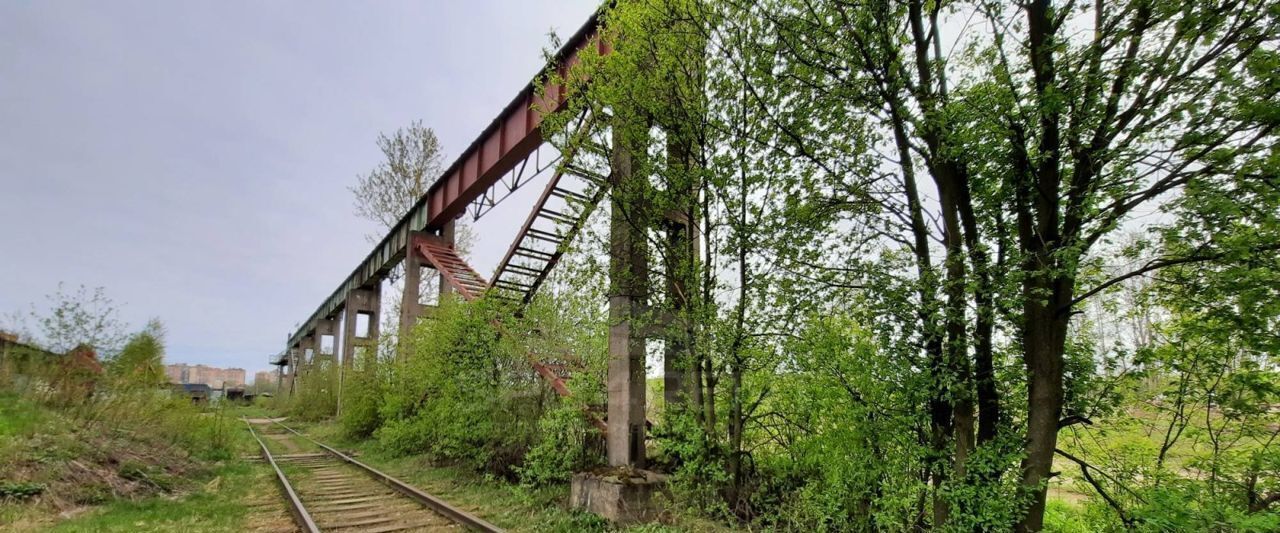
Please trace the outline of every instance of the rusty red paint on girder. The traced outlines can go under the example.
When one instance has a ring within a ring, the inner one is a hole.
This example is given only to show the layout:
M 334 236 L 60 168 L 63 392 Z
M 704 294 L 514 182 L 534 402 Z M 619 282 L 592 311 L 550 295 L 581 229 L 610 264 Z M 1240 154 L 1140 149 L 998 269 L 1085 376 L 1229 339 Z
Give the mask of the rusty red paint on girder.
M 539 126 L 543 117 L 541 110 L 558 110 L 565 101 L 565 88 L 552 84 L 543 87 L 545 94 L 552 98 L 543 97 L 536 89 L 536 79 L 519 93 L 429 189 L 424 198 L 428 203 L 429 215 L 425 228 L 437 231 L 464 212 L 467 206 L 534 151 L 544 141 Z M 608 53 L 610 48 L 596 38 L 598 17 L 594 14 L 569 40 L 553 61 L 559 64 L 559 72 L 563 75 L 567 69 L 581 61 L 577 54 L 593 45 L 600 54 Z
M 479 297 L 487 287 L 487 281 L 458 256 L 453 248 L 438 237 L 430 235 L 415 236 L 410 252 L 420 254 L 420 257 L 432 265 L 445 279 L 448 284 L 452 287 L 466 300 L 473 300 Z
M 567 397 L 571 394 L 565 383 L 564 379 L 555 372 L 547 365 L 536 361 L 531 364 L 539 374 L 548 381 L 554 390 L 561 396 Z
M 414 230 L 438 231 L 465 211 L 466 207 L 499 181 L 514 167 L 537 150 L 542 140 L 538 127 L 541 117 L 537 109 L 557 109 L 563 101 L 564 91 L 557 87 L 550 87 L 547 94 L 556 95 L 550 100 L 541 99 L 538 89 L 539 77 L 527 84 L 416 203 L 401 217 L 388 234 L 306 321 L 291 334 L 287 346 L 290 350 L 296 348 L 301 337 L 314 328 L 315 322 L 332 314 L 343 303 L 349 290 L 369 287 L 380 282 L 406 250 L 413 249 L 406 242 L 398 240 Z M 609 47 L 599 42 L 596 29 L 600 19 L 598 13 L 590 17 L 550 61 L 548 65 L 558 65 L 562 74 L 566 64 L 575 63 L 579 52 L 593 45 L 602 53 L 608 53 Z

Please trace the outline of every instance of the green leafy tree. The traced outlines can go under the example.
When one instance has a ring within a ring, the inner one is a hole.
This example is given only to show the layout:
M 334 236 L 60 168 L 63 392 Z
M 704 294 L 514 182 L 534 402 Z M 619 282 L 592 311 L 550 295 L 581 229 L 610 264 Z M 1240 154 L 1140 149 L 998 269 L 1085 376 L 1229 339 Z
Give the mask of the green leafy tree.
M 762 95 L 754 115 L 770 123 L 793 155 L 830 169 L 849 156 L 831 152 L 830 146 L 882 154 L 881 172 L 866 175 L 826 172 L 809 202 L 815 211 L 833 204 L 823 191 L 843 192 L 844 212 L 874 231 L 890 230 L 873 244 L 903 247 L 916 258 L 919 318 L 914 328 L 937 394 L 929 403 L 933 526 L 982 527 L 981 500 L 957 500 L 973 486 L 1000 484 L 1006 466 L 969 464 L 981 445 L 997 446 L 1002 429 L 1020 434 L 1024 457 L 1018 469 L 1027 512 L 1015 525 L 1020 529 L 1039 530 L 1059 430 L 1072 419 L 1066 407 L 1068 339 L 1074 308 L 1116 282 L 1183 263 L 1229 263 L 1244 257 L 1277 253 L 1265 234 L 1240 232 L 1232 242 L 1201 239 L 1188 248 L 1164 247 L 1152 261 L 1109 277 L 1090 275 L 1096 250 L 1144 209 L 1178 214 L 1189 206 L 1169 197 L 1197 197 L 1200 208 L 1238 204 L 1232 183 L 1270 179 L 1274 132 L 1275 73 L 1259 67 L 1275 61 L 1276 8 L 1264 2 L 1221 2 L 1182 7 L 1141 1 L 1084 5 L 1036 1 L 1018 5 L 990 2 L 780 2 L 749 6 L 725 1 L 729 32 L 766 25 L 769 37 L 739 42 L 720 57 L 743 73 L 743 92 Z M 1018 339 L 1016 360 L 1027 378 L 1002 385 L 1022 388 L 1023 405 L 1002 402 L 995 346 L 997 325 Z M 776 59 L 765 65 L 732 62 L 746 46 L 772 51 Z M 1245 226 L 1265 225 L 1274 208 L 1265 204 L 1257 213 L 1244 209 Z M 946 47 L 943 25 L 949 21 L 988 31 L 964 31 Z M 860 130 L 885 140 L 877 145 L 850 145 Z M 791 96 L 780 100 L 767 96 L 780 89 Z M 938 203 L 924 202 L 926 186 Z
M 558 79 L 583 101 L 547 124 L 554 131 L 584 109 L 609 110 L 615 143 L 641 155 L 632 164 L 648 181 L 633 191 L 615 190 L 642 226 L 680 202 L 662 198 L 671 176 L 695 175 L 701 228 L 703 271 L 692 345 L 707 350 L 692 359 L 710 363 L 698 379 L 703 408 L 728 404 L 728 411 L 702 417 L 708 439 L 729 472 L 730 505 L 738 509 L 745 484 L 736 461 L 747 457 L 743 436 L 766 402 L 778 367 L 777 342 L 767 326 L 808 307 L 826 308 L 843 287 L 885 313 L 867 322 L 891 349 L 883 352 L 917 370 L 929 391 L 920 443 L 925 446 L 928 513 L 919 515 L 917 527 L 1040 529 L 1059 431 L 1086 418 L 1070 410 L 1091 402 L 1070 396 L 1100 372 L 1086 337 L 1072 337 L 1078 308 L 1121 282 L 1184 264 L 1226 269 L 1278 253 L 1274 234 L 1276 55 L 1277 9 L 1265 2 L 1228 1 L 1176 6 L 1138 0 L 1113 4 L 886 1 L 862 2 L 776 0 L 751 3 L 730 1 L 618 2 L 603 18 L 610 55 L 584 58 L 577 72 Z M 1172 235 L 1149 248 L 1151 259 L 1127 269 L 1101 268 L 1115 238 L 1143 225 Z M 1155 210 L 1174 222 L 1144 223 L 1138 216 Z M 691 156 L 687 165 L 669 149 L 673 144 Z
M 130 387 L 157 387 L 167 382 L 164 370 L 164 347 L 165 329 L 159 319 L 152 318 L 143 330 L 130 336 L 118 355 L 108 365 L 108 373 L 120 383 Z
M 47 310 L 41 311 L 32 310 L 30 314 L 38 329 L 38 342 L 52 352 L 65 353 L 82 344 L 92 347 L 106 359 L 113 357 L 120 349 L 126 337 L 124 324 L 119 317 L 119 310 L 113 300 L 107 296 L 104 288 L 98 287 L 91 290 L 82 285 L 70 292 L 60 283 L 57 290 L 48 296 Z
M 378 224 L 381 230 L 391 229 L 425 193 L 427 189 L 444 170 L 444 156 L 443 147 L 431 128 L 424 127 L 420 121 L 414 121 L 406 128 L 397 129 L 392 135 L 380 134 L 377 143 L 386 159 L 368 173 L 357 177 L 357 185 L 349 188 L 355 197 L 356 214 Z M 378 243 L 384 235 L 380 233 L 367 235 L 371 243 Z

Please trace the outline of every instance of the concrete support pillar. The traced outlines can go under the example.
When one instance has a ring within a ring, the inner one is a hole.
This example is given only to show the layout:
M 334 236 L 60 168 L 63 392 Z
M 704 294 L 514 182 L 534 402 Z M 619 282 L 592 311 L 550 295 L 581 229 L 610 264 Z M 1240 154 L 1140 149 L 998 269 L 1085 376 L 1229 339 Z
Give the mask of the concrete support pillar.
M 371 288 L 349 290 L 342 313 L 342 324 L 343 328 L 341 358 L 338 368 L 338 388 L 337 415 L 341 414 L 343 402 L 343 393 L 346 372 L 352 368 L 358 347 L 364 347 L 367 353 L 376 354 L 379 335 L 381 300 L 381 285 L 380 280 Z M 362 336 L 357 329 L 360 315 L 367 317 L 367 329 Z M 335 358 L 338 351 L 335 345 Z
M 320 356 L 323 352 L 323 340 L 324 336 L 328 336 L 332 337 L 333 341 L 332 351 L 329 355 L 336 357 L 338 345 L 339 331 L 338 318 L 336 316 L 318 320 L 316 324 L 315 335 L 315 354 Z
M 369 349 L 376 349 L 379 334 L 380 310 L 380 284 L 371 289 L 358 289 L 350 291 L 344 304 L 343 319 L 343 331 L 341 364 L 345 368 L 350 368 L 353 363 L 357 347 L 369 347 Z M 368 320 L 368 328 L 366 334 L 362 336 L 358 335 L 357 325 L 359 315 L 365 315 Z
M 296 345 L 288 348 L 287 353 L 288 379 L 287 385 L 288 387 L 287 391 L 291 396 L 297 389 L 297 375 L 301 365 L 300 354 L 301 350 Z
M 610 465 L 643 468 L 645 463 L 646 348 L 644 326 L 637 322 L 646 308 L 648 291 L 648 254 L 646 233 L 648 229 L 643 179 L 633 179 L 633 153 L 643 153 L 636 149 L 615 128 L 613 157 L 611 161 L 613 185 L 610 238 L 610 326 L 608 347 L 609 359 L 607 382 L 608 404 L 607 433 L 607 457 Z
M 302 381 L 306 381 L 311 375 L 317 361 L 318 353 L 317 344 L 318 346 L 317 338 L 314 331 L 304 336 L 299 342 L 298 348 L 299 366 L 299 372 L 298 376 L 302 378 Z
M 308 365 L 313 364 L 317 361 L 319 354 L 319 338 L 316 332 L 313 330 L 303 337 L 300 342 L 300 350 L 304 360 Z
M 420 303 L 422 298 L 422 268 L 430 268 L 429 264 L 424 260 L 416 249 L 415 242 L 428 234 L 424 232 L 412 232 L 409 237 L 409 244 L 405 254 L 404 265 L 404 284 L 401 302 L 399 325 L 399 332 L 402 337 L 413 328 L 426 311 L 426 306 Z
M 404 281 L 399 321 L 399 333 L 403 336 L 413 328 L 419 319 L 430 314 L 434 309 L 433 305 L 421 303 L 423 296 L 423 288 L 427 286 L 424 282 L 423 269 L 435 270 L 416 249 L 416 242 L 430 237 L 437 242 L 441 241 L 452 247 L 455 242 L 455 221 L 450 221 L 442 229 L 439 236 L 426 232 L 414 232 L 410 234 L 404 261 Z M 437 274 L 438 294 L 440 298 L 454 291 L 442 274 Z
M 439 238 L 449 247 L 452 248 L 456 245 L 456 229 L 455 220 L 449 220 L 441 230 Z M 439 295 L 442 300 L 447 295 L 453 293 L 453 289 L 448 283 L 442 274 L 438 276 L 439 288 Z
M 667 295 L 669 311 L 666 315 L 669 321 L 663 329 L 665 336 L 663 365 L 664 377 L 664 403 L 670 409 L 687 403 L 690 395 L 690 384 L 686 378 L 692 364 L 687 344 L 688 331 L 686 327 L 689 290 L 694 284 L 687 283 L 693 270 L 692 257 L 689 253 L 689 225 L 668 220 L 665 243 L 667 261 Z

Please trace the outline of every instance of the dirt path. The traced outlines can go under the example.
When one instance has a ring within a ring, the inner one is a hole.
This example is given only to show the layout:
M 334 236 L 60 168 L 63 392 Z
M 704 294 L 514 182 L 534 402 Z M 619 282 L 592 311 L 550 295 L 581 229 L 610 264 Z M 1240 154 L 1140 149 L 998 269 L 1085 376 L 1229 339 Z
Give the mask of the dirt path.
M 245 419 L 248 423 L 256 425 L 267 425 L 271 424 L 275 422 L 283 422 L 289 419 L 286 417 L 280 417 L 278 418 L 251 418 Z
M 249 424 L 253 425 L 259 436 L 263 437 L 268 442 L 273 443 L 283 450 L 283 454 L 292 454 L 301 452 L 304 449 L 298 443 L 292 434 L 282 432 L 273 424 L 276 422 L 282 422 L 288 420 L 287 418 L 251 418 L 246 420 Z
M 265 437 L 278 444 L 284 448 L 284 454 L 290 454 L 298 453 L 302 450 L 294 441 L 290 435 L 278 434 L 266 434 Z

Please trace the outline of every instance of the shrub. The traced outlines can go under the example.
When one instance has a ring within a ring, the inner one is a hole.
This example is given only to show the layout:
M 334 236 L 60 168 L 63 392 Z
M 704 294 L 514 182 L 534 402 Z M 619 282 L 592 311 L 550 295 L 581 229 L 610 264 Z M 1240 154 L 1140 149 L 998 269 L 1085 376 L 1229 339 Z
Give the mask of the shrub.
M 439 461 L 462 464 L 479 471 L 510 477 L 536 438 L 537 422 L 546 402 L 545 393 L 538 377 L 524 358 L 515 355 L 510 345 L 501 341 L 495 323 L 500 311 L 484 300 L 468 303 L 445 299 L 432 320 L 424 321 L 400 341 L 406 357 L 393 367 L 380 411 L 384 424 L 376 433 L 381 443 L 398 453 L 423 453 Z
M 108 373 L 114 380 L 113 386 L 117 388 L 135 387 L 140 388 L 153 388 L 165 385 L 167 381 L 164 371 L 163 358 L 164 353 L 163 340 L 163 329 L 158 320 L 153 320 L 146 329 L 131 336 L 118 355 L 108 363 Z
M 45 490 L 44 484 L 29 482 L 18 482 L 2 481 L 0 484 L 0 501 L 5 500 L 22 500 L 39 495 Z
M 308 421 L 313 421 L 331 418 L 337 413 L 340 382 L 340 368 L 332 355 L 316 355 L 311 362 L 300 365 L 294 394 L 287 400 L 286 412 L 292 417 Z
M 589 424 L 580 407 L 573 405 L 564 405 L 545 413 L 538 423 L 538 440 L 525 456 L 523 465 L 517 469 L 522 482 L 532 485 L 538 485 L 567 482 L 572 474 L 600 465 L 603 452 L 593 445 L 602 441 L 600 432 Z
M 1044 521 L 1045 531 L 1053 533 L 1089 533 L 1095 530 L 1081 514 L 1068 503 L 1057 499 L 1050 498 L 1047 502 Z
M 343 378 L 343 392 L 339 420 L 343 430 L 349 436 L 355 438 L 364 438 L 370 436 L 382 423 L 380 407 L 385 389 L 385 383 L 388 376 L 387 364 L 392 362 L 379 357 L 375 352 L 361 352 L 351 368 L 347 370 Z

